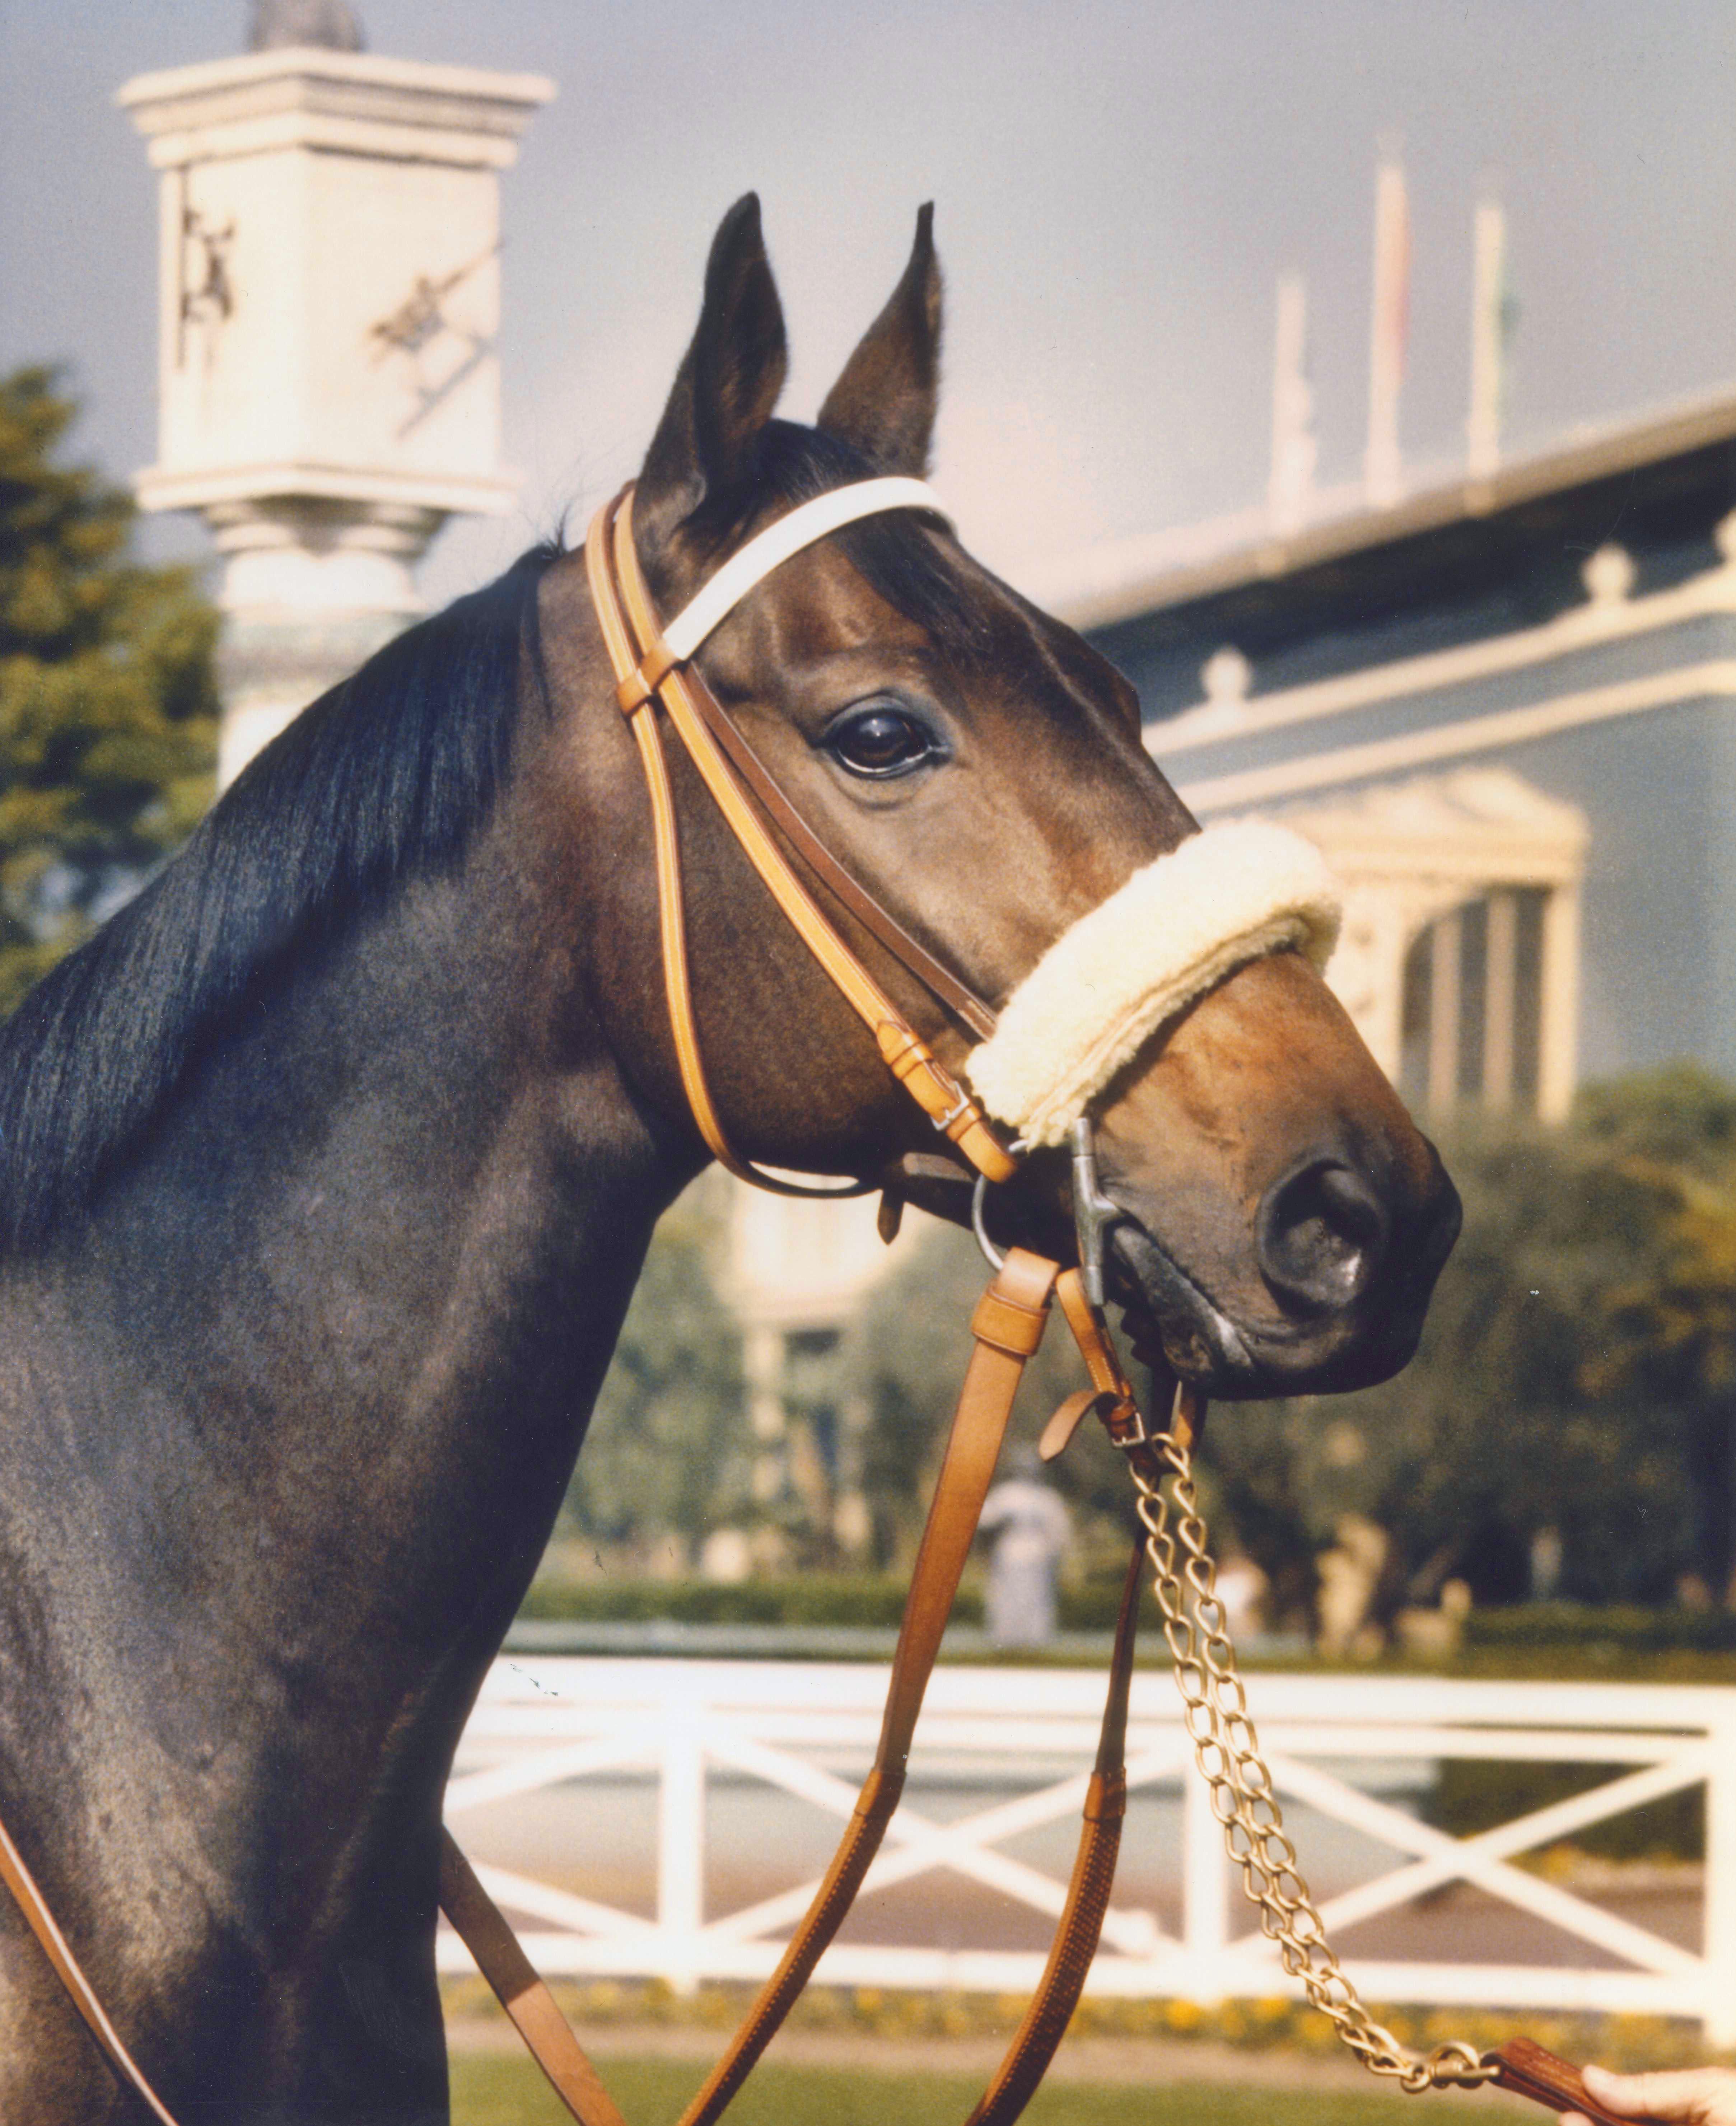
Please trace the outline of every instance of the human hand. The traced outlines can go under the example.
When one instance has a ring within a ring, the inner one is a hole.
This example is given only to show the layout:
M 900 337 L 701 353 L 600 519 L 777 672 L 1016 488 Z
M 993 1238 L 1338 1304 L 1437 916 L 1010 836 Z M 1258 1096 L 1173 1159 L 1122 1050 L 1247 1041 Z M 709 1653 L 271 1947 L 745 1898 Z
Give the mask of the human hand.
M 1596 2102 L 1617 2115 L 1631 2119 L 1682 2122 L 1682 2126 L 1736 2126 L 1736 2071 L 1724 2067 L 1623 2075 L 1592 2065 L 1583 2069 L 1586 2088 Z M 1570 2111 L 1563 2119 L 1562 2126 L 1590 2126 L 1583 2114 Z

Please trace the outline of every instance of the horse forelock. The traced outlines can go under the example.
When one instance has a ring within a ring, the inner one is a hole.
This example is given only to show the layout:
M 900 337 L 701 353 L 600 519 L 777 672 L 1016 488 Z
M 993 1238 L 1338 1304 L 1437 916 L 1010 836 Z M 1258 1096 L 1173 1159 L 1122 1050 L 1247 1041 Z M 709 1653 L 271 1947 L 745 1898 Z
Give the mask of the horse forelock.
M 130 903 L 40 982 L 0 1028 L 0 1250 L 44 1240 L 64 1216 L 81 1207 L 174 1094 L 196 1056 L 250 996 L 281 972 L 298 947 L 339 933 L 406 879 L 455 865 L 490 810 L 510 757 L 527 660 L 536 691 L 545 699 L 537 588 L 557 546 L 532 549 L 499 579 L 401 634 L 300 715 L 246 769 L 183 847 Z
M 957 549 L 907 511 L 859 519 L 830 535 L 859 574 L 901 616 L 925 630 L 942 654 L 966 667 L 987 656 L 994 642 L 994 631 L 980 572 L 967 571 Z M 877 476 L 882 470 L 849 442 L 825 431 L 775 419 L 767 423 L 759 440 L 750 509 L 756 515 L 768 508 L 793 508 L 827 492 Z M 745 532 L 745 521 L 732 530 Z

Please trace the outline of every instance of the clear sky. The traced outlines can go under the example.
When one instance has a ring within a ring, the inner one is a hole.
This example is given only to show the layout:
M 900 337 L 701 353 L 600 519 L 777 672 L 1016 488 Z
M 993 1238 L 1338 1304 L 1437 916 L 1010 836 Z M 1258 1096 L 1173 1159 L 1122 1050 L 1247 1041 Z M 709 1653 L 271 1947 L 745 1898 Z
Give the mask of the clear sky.
M 1308 277 L 1322 480 L 1352 476 L 1364 439 L 1373 168 L 1380 137 L 1403 139 L 1414 231 L 1410 364 L 1402 422 L 1407 458 L 1439 469 L 1460 451 L 1468 387 L 1471 216 L 1480 180 L 1493 173 L 1506 197 L 1519 304 L 1509 434 L 1518 448 L 1736 380 L 1736 3 L 1722 0 L 357 0 L 372 50 L 549 73 L 561 86 L 504 184 L 507 452 L 527 476 L 521 516 L 448 531 L 423 573 L 433 595 L 459 590 L 631 470 L 693 323 L 705 248 L 721 209 L 749 186 L 760 191 L 795 355 L 787 410 L 807 415 L 901 270 L 916 204 L 933 196 L 948 292 L 948 361 L 937 470 L 972 545 L 1010 573 L 1086 546 L 1236 509 L 1257 500 L 1266 477 L 1275 276 L 1289 266 Z M 79 446 L 116 474 L 153 456 L 154 221 L 144 147 L 111 99 L 129 75 L 240 50 L 244 0 L 0 0 L 0 364 L 65 357 L 88 403 Z

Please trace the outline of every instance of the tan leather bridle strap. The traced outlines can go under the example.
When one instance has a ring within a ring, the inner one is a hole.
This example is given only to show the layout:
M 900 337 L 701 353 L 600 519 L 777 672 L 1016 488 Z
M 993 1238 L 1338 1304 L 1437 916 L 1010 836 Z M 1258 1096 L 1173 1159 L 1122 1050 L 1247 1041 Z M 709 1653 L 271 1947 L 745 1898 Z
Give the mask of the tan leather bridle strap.
M 580 2126 L 626 2126 L 626 2122 L 552 1997 L 448 1831 L 442 1827 L 439 1895 L 442 1906 L 558 2096 Z
M 1126 1805 L 1125 1738 L 1144 1553 L 1142 1543 L 1136 1542 L 1123 1587 L 1095 1765 L 1088 1787 L 1076 1858 L 1063 1910 L 1043 1976 L 1005 2057 L 967 2123 L 967 2126 L 1011 2126 L 1040 2084 L 1071 2020 L 1099 1944 L 1114 1878 Z
M 982 1172 L 995 1180 L 1010 1179 L 1017 1169 L 974 1100 L 938 1060 L 833 928 L 797 877 L 747 796 L 698 705 L 684 668 L 667 663 L 655 612 L 632 542 L 631 489 L 599 515 L 587 541 L 587 557 L 607 549 L 608 566 L 591 566 L 591 588 L 617 680 L 626 683 L 646 660 L 641 677 L 657 674 L 654 691 L 733 834 L 785 915 L 840 992 L 874 1034 L 883 1059 L 929 1117 Z M 650 692 L 636 683 L 622 689 L 623 711 L 636 726 L 653 716 Z M 679 879 L 660 866 L 660 888 L 666 900 Z M 674 982 L 668 977 L 673 1009 Z M 689 997 L 686 1023 L 693 1025 Z
M 0 1826 L 0 1875 L 16 1901 L 59 1981 L 119 2078 L 135 2093 L 162 2126 L 176 2126 L 175 2120 L 155 2093 L 106 2015 L 3 1824 Z
M 695 707 L 684 669 L 674 666 L 665 671 L 655 691 L 732 832 L 803 942 L 862 1019 L 872 1028 L 899 1016 L 884 991 L 832 931 L 749 805 Z M 613 558 L 627 614 L 643 650 L 651 646 L 646 635 L 656 624 L 632 537 L 632 496 L 630 489 L 619 500 L 613 519 Z
M 798 1198 L 844 1197 L 870 1193 L 873 1183 L 863 1183 L 815 1189 L 763 1172 L 738 1155 L 730 1143 L 712 1098 L 703 1065 L 691 993 L 678 829 L 667 766 L 649 693 L 626 713 L 640 754 L 652 812 L 661 954 L 666 1001 L 684 1091 L 697 1127 L 712 1155 L 737 1178 L 775 1194 Z M 590 588 L 612 665 L 617 671 L 634 660 L 633 642 L 613 580 L 610 547 L 611 509 L 596 513 L 587 532 L 585 557 Z
M 666 999 L 683 1087 L 697 1127 L 712 1155 L 740 1179 L 757 1179 L 730 1146 L 712 1102 L 703 1068 L 693 1010 L 685 937 L 684 909 L 677 825 L 667 768 L 653 717 L 644 706 L 628 720 L 638 747 L 652 811 L 658 890 L 660 947 Z M 617 671 L 633 659 L 632 645 L 609 576 L 607 514 L 599 511 L 589 526 L 585 546 L 587 572 L 594 604 L 612 664 Z
M 695 708 L 712 737 L 744 782 L 809 868 L 895 960 L 927 988 L 977 1039 L 988 1039 L 996 1029 L 996 1015 L 980 998 L 947 969 L 858 881 L 832 855 L 792 806 L 696 665 L 684 668 L 684 677 Z
M 848 1830 L 808 1911 L 730 2046 L 680 2120 L 680 2126 L 712 2126 L 781 2025 L 849 1908 L 901 1795 L 915 1722 L 980 1516 L 1019 1380 L 1043 1333 L 1057 1266 L 1014 1248 L 977 1307 L 971 1325 L 974 1344 L 921 1541 L 899 1637 L 878 1746 Z

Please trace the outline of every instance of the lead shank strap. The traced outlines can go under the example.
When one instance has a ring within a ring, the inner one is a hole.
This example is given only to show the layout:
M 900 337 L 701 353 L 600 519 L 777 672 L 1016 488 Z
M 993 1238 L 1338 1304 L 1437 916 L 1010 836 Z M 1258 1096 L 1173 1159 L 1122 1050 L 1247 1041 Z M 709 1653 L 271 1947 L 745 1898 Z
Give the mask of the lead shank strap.
M 546 1986 L 533 1968 L 504 1916 L 482 1886 L 450 1832 L 442 1826 L 439 1902 L 554 2091 L 579 2126 L 626 2126 L 626 2122 Z
M 1057 1271 L 1055 1264 L 1015 1248 L 1010 1250 L 972 1322 L 974 1344 L 919 1551 L 896 1652 L 879 1745 L 844 1839 L 808 1911 L 730 2046 L 680 2121 L 680 2126 L 712 2126 L 781 2025 L 846 1914 L 881 1843 L 902 1788 L 914 1727 L 977 1524 L 1024 1367 L 1041 1337 Z
M 160 2126 L 175 2126 L 174 2119 L 154 2091 L 108 2017 L 4 1825 L 0 1823 L 0 1876 L 15 1899 L 55 1974 L 117 2076 L 140 2097 Z
M 1126 1802 L 1125 1737 L 1143 1561 L 1143 1544 L 1136 1541 L 1124 1582 L 1095 1765 L 1087 1788 L 1078 1845 L 1063 1911 L 1041 1980 L 1002 2061 L 966 2126 L 1008 2126 L 1019 2117 L 1045 2075 L 1072 2018 L 1098 1946 L 1114 1878 Z
M 1634 2122 L 1600 2105 L 1586 2088 L 1581 2068 L 1524 2036 L 1511 2039 L 1483 2057 L 1483 2065 L 1493 2068 L 1493 2084 L 1560 2114 L 1572 2109 L 1584 2115 L 1596 2126 L 1634 2126 Z

